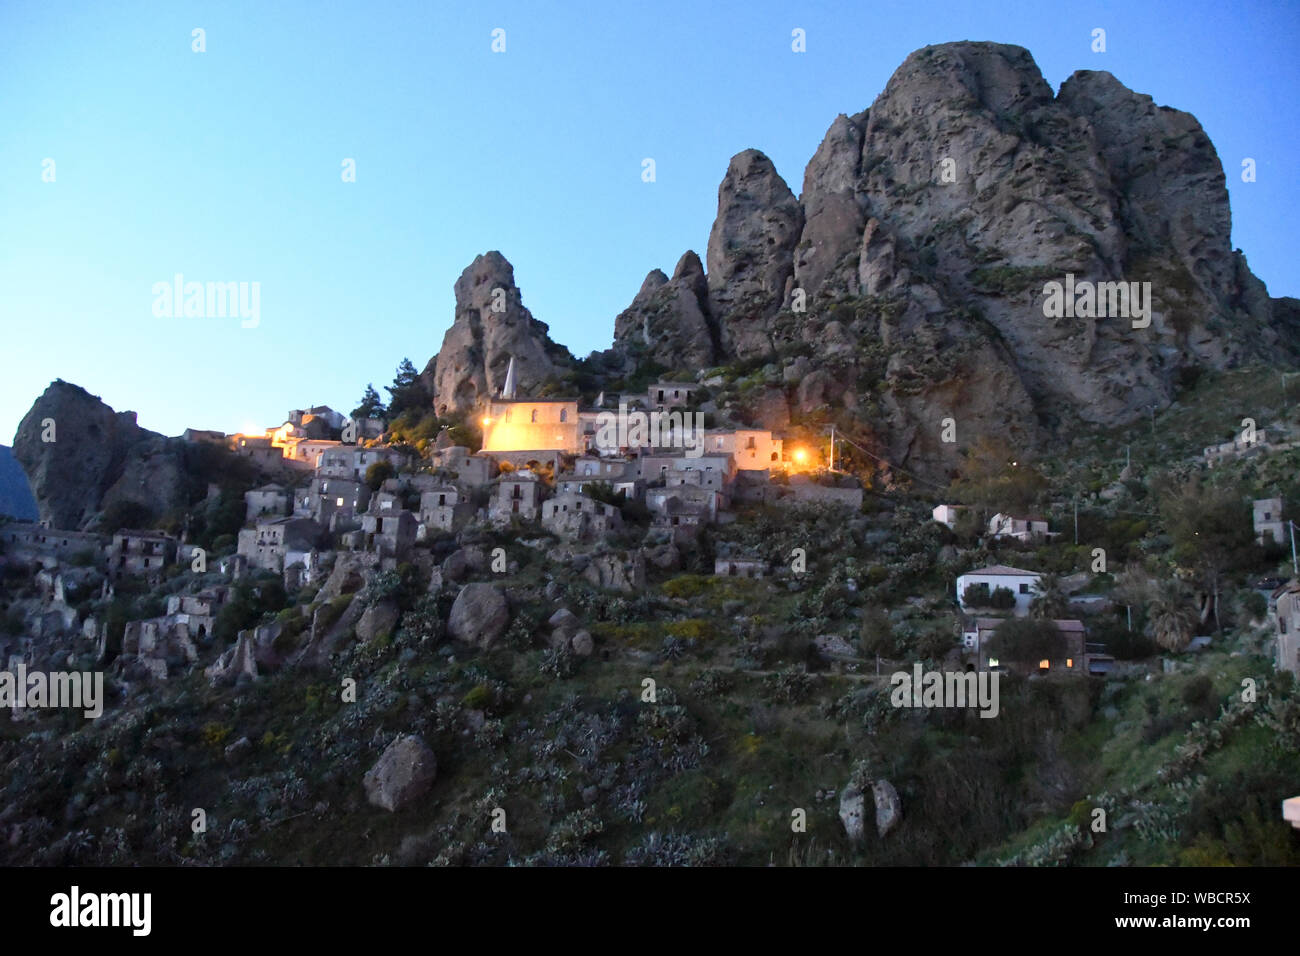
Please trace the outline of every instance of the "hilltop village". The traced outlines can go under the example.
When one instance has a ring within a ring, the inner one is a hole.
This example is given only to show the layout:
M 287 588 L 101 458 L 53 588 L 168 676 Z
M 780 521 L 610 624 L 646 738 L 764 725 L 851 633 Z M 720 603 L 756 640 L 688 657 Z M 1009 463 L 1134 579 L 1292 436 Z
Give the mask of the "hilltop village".
M 423 450 L 392 441 L 383 418 L 353 419 L 325 406 L 290 411 L 283 422 L 259 435 L 187 430 L 184 442 L 213 445 L 281 478 L 246 490 L 242 526 L 231 545 L 207 551 L 180 534 L 120 527 L 110 535 L 13 521 L 0 527 L 6 566 L 35 566 L 43 600 L 24 609 L 31 633 L 7 645 L 10 662 L 32 657 L 32 643 L 74 631 L 97 646 L 95 657 L 159 679 L 200 658 L 222 609 L 249 574 L 275 574 L 288 595 L 334 582 L 325 592 L 338 597 L 345 580 L 370 585 L 378 573 L 413 567 L 433 593 L 456 582 L 467 559 L 483 565 L 483 551 L 463 548 L 439 562 L 449 543 L 501 530 L 531 546 L 553 547 L 562 559 L 582 554 L 576 566 L 594 586 L 627 592 L 645 588 L 647 557 L 662 570 L 676 570 L 704 529 L 730 525 L 745 509 L 809 505 L 841 511 L 846 519 L 863 511 L 864 490 L 858 478 L 830 467 L 834 448 L 791 443 L 767 428 L 705 428 L 696 397 L 698 383 L 659 380 L 637 395 L 601 396 L 590 407 L 573 398 L 520 398 L 511 361 L 503 389 L 480 409 L 481 449 L 456 444 L 445 425 Z M 1085 593 L 1091 575 L 1061 576 L 999 563 L 966 569 L 955 576 L 959 639 L 945 664 L 965 670 L 1107 675 L 1117 664 L 1103 643 L 1088 640 L 1087 616 L 1114 608 L 1104 595 Z M 126 622 L 119 636 L 106 620 L 84 612 L 89 586 L 100 600 L 110 599 L 125 576 L 155 587 L 185 569 L 202 585 L 168 597 L 163 615 Z M 1261 587 L 1277 630 L 1277 668 L 1300 674 L 1300 628 L 1289 626 L 1300 584 L 1269 578 Z M 258 673 L 281 662 L 256 648 L 276 639 L 279 628 L 240 630 L 237 643 L 206 669 L 213 681 Z M 1042 515 L 996 511 L 977 530 L 987 543 L 1031 547 L 1061 538 Z M 1032 613 L 1055 630 L 1057 639 L 1040 655 L 1008 660 L 993 650 L 1000 625 Z M 790 577 L 799 574 L 797 554 L 788 566 L 758 552 L 725 548 L 707 570 L 722 577 Z M 1290 449 L 1292 444 L 1263 431 L 1203 450 L 1206 465 Z M 1281 498 L 1256 500 L 1252 533 L 1262 545 L 1283 544 L 1289 532 Z M 825 637 L 817 647 L 840 666 L 861 658 L 844 639 Z M 930 518 L 955 532 L 973 508 L 937 503 Z M 569 627 L 568 649 L 587 656 L 595 645 L 589 632 Z M 488 644 L 507 616 L 493 604 L 486 639 L 467 624 L 467 635 Z M 460 588 L 468 614 L 481 616 L 482 591 Z M 490 570 L 507 572 L 500 548 Z M 546 536 L 528 541 L 529 527 Z

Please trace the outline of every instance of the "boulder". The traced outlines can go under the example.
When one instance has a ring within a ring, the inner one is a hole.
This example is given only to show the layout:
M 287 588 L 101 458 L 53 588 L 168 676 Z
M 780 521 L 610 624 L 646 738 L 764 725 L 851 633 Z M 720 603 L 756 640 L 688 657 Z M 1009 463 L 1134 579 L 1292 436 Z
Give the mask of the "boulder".
M 879 834 L 882 838 L 901 821 L 902 815 L 901 803 L 895 787 L 887 780 L 881 779 L 874 782 L 872 787 L 876 814 L 876 826 Z
M 865 801 L 864 794 L 856 785 L 850 784 L 841 793 L 839 815 L 849 839 L 853 842 L 861 842 L 865 835 Z
M 495 585 L 484 583 L 474 583 L 463 586 L 451 609 L 447 629 L 454 639 L 483 648 L 491 647 L 504 632 L 510 620 L 509 606 L 504 595 Z
M 378 760 L 364 776 L 363 783 L 368 801 L 372 804 L 392 812 L 398 811 L 428 793 L 436 778 L 437 763 L 435 754 L 419 736 L 407 735 L 396 738 L 383 752 Z
M 398 607 L 392 601 L 382 601 L 366 608 L 356 625 L 356 634 L 359 641 L 367 643 L 385 634 L 391 634 L 398 622 L 400 615 Z

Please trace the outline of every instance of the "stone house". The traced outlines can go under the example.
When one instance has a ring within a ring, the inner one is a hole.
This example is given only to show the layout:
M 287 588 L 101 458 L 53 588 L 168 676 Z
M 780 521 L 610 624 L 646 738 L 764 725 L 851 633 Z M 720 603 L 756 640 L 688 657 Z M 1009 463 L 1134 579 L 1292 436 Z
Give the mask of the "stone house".
M 506 474 L 498 480 L 496 492 L 493 496 L 489 505 L 489 518 L 495 523 L 508 523 L 516 515 L 522 520 L 536 520 L 539 515 L 544 491 L 544 484 L 536 474 L 526 469 Z
M 291 439 L 281 448 L 284 462 L 295 467 L 315 470 L 319 465 L 321 457 L 326 452 L 340 447 L 341 442 L 330 440 L 304 439 Z
M 390 513 L 369 513 L 362 516 L 362 548 L 386 558 L 402 560 L 408 557 L 415 542 L 418 522 L 411 512 L 403 509 Z
M 408 457 L 394 449 L 382 448 L 367 448 L 349 444 L 328 448 L 321 453 L 317 470 L 318 477 L 347 478 L 360 481 L 365 479 L 367 470 L 374 464 L 386 461 L 396 470 L 408 464 Z
M 579 494 L 566 493 L 547 500 L 542 505 L 542 525 L 554 533 L 572 540 L 584 540 L 616 532 L 623 527 L 622 516 L 619 508 Z
M 673 495 L 665 501 L 661 510 L 655 511 L 652 517 L 652 527 L 667 531 L 673 543 L 684 543 L 696 539 L 707 522 L 707 513 L 705 508 L 698 504 L 683 501 Z
M 689 507 L 698 514 L 703 523 L 716 523 L 720 514 L 727 508 L 728 500 L 721 492 L 696 485 L 678 485 L 671 487 L 655 487 L 646 489 L 644 498 L 647 509 L 654 514 L 665 513 L 671 501 Z
M 1042 578 L 1039 573 L 1001 565 L 994 565 L 966 573 L 957 577 L 956 594 L 958 605 L 964 611 L 968 609 L 963 597 L 965 590 L 972 585 L 985 584 L 991 592 L 1000 587 L 1009 589 L 1015 597 L 1015 604 L 1012 610 L 1017 617 L 1027 615 L 1033 596 L 1033 586 Z
M 452 480 L 462 488 L 474 488 L 486 485 L 496 476 L 497 468 L 496 463 L 490 456 L 472 453 L 468 448 L 461 446 L 453 446 L 434 451 L 431 456 L 432 463 L 439 469 L 449 472 Z
M 335 478 L 315 477 L 307 488 L 296 492 L 294 507 L 294 515 L 312 517 L 323 525 L 331 525 L 336 515 L 346 519 L 352 519 L 366 510 L 371 499 L 371 490 L 365 483 L 351 478 Z
M 168 596 L 167 616 L 185 629 L 189 637 L 201 641 L 211 634 L 219 610 L 229 599 L 230 589 L 226 587 L 215 587 L 205 589 L 195 594 L 175 595 Z
M 1271 542 L 1281 544 L 1286 540 L 1288 523 L 1283 517 L 1283 503 L 1281 498 L 1270 498 L 1253 500 L 1253 527 L 1255 535 L 1262 546 Z
M 438 487 L 422 492 L 420 497 L 419 522 L 422 526 L 449 532 L 459 531 L 472 519 L 474 511 L 472 503 L 464 499 L 462 493 L 455 486 L 447 485 Z
M 0 525 L 0 541 L 4 541 L 8 558 L 53 567 L 78 555 L 88 553 L 92 556 L 92 565 L 102 568 L 110 539 L 105 536 L 93 533 L 52 529 L 40 523 L 12 522 Z
M 731 454 L 736 469 L 750 470 L 779 469 L 784 467 L 783 440 L 774 437 L 771 431 L 760 429 L 733 429 L 708 432 L 705 445 L 708 452 Z
M 284 486 L 276 483 L 270 483 L 245 493 L 246 509 L 246 522 L 269 515 L 275 517 L 287 515 L 290 511 L 292 496 Z
M 767 562 L 761 559 L 749 557 L 719 557 L 715 559 L 714 576 L 721 576 L 751 578 L 764 578 L 768 570 Z
M 114 533 L 109 555 L 109 571 L 114 574 L 156 573 L 175 560 L 177 549 L 176 539 L 161 532 L 123 529 Z
M 247 559 L 249 566 L 281 573 L 287 565 L 302 561 L 320 544 L 321 528 L 313 519 L 302 517 L 281 517 L 259 521 L 254 528 L 240 530 L 238 537 L 238 553 Z
M 1005 618 L 980 617 L 964 619 L 962 626 L 962 657 L 967 660 L 969 669 L 1014 671 L 1023 674 L 1056 674 L 1089 675 L 1086 629 L 1081 621 L 1072 619 L 1054 620 L 1050 622 L 1056 629 L 1062 640 L 1060 650 L 1051 657 L 1037 661 L 1017 662 L 998 660 L 992 641 L 998 627 L 1005 623 Z
M 265 436 L 235 435 L 234 450 L 239 455 L 249 458 L 256 464 L 268 467 L 283 464 L 283 454 L 282 449 L 273 445 L 270 437 Z
M 646 397 L 646 407 L 650 409 L 663 409 L 688 404 L 692 396 L 699 390 L 700 386 L 696 383 L 674 382 L 657 382 L 649 387 Z

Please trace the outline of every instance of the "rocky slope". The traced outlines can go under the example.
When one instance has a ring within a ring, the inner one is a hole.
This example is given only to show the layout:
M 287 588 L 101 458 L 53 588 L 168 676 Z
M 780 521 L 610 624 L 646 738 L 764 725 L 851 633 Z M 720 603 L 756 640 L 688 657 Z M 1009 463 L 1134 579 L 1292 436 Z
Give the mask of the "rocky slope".
M 510 358 L 515 358 L 517 382 L 521 395 L 530 394 L 542 383 L 573 362 L 567 350 L 550 340 L 547 326 L 531 316 L 514 281 L 513 267 L 499 252 L 492 251 L 477 257 L 455 282 L 455 317 L 436 356 L 429 361 L 421 376 L 435 396 L 435 406 L 441 415 L 464 411 L 495 394 L 504 383 Z
M 21 421 L 14 439 L 13 454 L 27 475 L 41 519 L 60 529 L 81 529 L 90 525 L 101 510 L 120 502 L 135 502 L 156 515 L 184 502 L 187 487 L 184 442 L 139 427 L 135 412 L 117 412 L 81 387 L 57 379 L 44 391 Z M 53 441 L 43 441 L 48 422 L 53 422 Z

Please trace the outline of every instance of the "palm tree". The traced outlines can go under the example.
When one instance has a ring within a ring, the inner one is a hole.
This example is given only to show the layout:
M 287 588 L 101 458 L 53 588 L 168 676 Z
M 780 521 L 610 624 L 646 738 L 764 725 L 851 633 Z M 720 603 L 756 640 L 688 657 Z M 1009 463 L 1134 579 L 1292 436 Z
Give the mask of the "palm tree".
M 1169 579 L 1159 583 L 1154 589 L 1149 611 L 1149 626 L 1152 636 L 1158 645 L 1170 651 L 1177 652 L 1183 650 L 1190 641 L 1199 616 L 1191 604 L 1187 588 L 1178 579 Z
M 1046 620 L 1053 620 L 1065 617 L 1069 609 L 1069 599 L 1060 576 L 1053 573 L 1043 573 L 1032 587 L 1033 597 L 1030 606 L 1030 612 L 1033 617 Z

